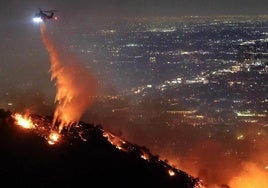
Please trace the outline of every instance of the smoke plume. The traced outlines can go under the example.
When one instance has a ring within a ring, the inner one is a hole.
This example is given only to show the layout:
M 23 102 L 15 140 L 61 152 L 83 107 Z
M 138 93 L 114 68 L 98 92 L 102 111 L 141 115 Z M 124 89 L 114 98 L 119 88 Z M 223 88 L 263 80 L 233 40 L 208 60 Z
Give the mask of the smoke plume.
M 55 80 L 56 90 L 56 94 L 55 98 L 56 108 L 54 112 L 54 116 L 53 125 L 59 122 L 59 133 L 64 127 L 69 128 L 73 124 L 78 123 L 81 117 L 84 112 L 93 102 L 96 95 L 97 87 L 96 81 L 93 75 L 88 72 L 88 70 L 83 67 L 81 62 L 70 53 L 63 50 L 58 47 L 49 35 L 46 29 L 45 24 L 41 24 L 41 34 L 43 42 L 50 56 L 50 61 L 51 65 L 50 69 L 51 75 L 51 80 Z

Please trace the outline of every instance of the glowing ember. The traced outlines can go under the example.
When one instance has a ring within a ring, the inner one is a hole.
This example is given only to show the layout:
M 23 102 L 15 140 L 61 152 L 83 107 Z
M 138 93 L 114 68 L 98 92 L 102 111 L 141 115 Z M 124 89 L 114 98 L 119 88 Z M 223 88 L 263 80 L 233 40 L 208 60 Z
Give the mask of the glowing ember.
M 170 176 L 174 176 L 175 174 L 175 172 L 173 170 L 169 169 L 168 172 Z
M 151 158 L 150 155 L 149 151 L 143 150 L 142 149 L 142 153 L 140 157 L 145 160 L 149 160 Z
M 15 113 L 13 116 L 13 117 L 16 121 L 15 123 L 20 126 L 27 129 L 34 129 L 35 127 L 35 126 L 32 121 L 30 117 L 26 115 L 18 114 L 20 113 Z
M 201 181 L 198 181 L 196 185 L 195 184 L 194 188 L 209 188 L 205 185 L 203 185 L 203 180 L 199 180 Z
M 107 140 L 118 149 L 121 150 L 123 150 L 128 151 L 122 146 L 126 144 L 126 142 L 124 141 L 112 134 L 107 132 L 105 132 L 104 131 L 103 136 L 109 139 Z
M 140 156 L 142 159 L 147 160 L 149 159 L 148 156 L 147 156 L 143 154 L 143 155 Z
M 60 138 L 60 134 L 59 134 L 56 132 L 51 132 L 48 137 L 48 143 L 51 145 L 53 145 L 58 142 Z
M 245 138 L 246 137 L 242 134 L 241 134 L 237 136 L 237 140 L 244 140 Z

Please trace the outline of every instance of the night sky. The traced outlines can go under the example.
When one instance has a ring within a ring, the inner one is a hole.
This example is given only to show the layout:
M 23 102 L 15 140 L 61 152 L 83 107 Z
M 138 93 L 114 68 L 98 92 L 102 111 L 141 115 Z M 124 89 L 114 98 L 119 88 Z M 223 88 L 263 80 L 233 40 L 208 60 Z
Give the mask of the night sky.
M 27 1 L 12 0 L 8 1 L 0 1 L 1 9 L 1 19 L 10 18 L 6 20 L 12 21 L 12 19 L 17 19 L 22 18 L 33 11 L 39 8 L 50 9 L 60 9 L 63 14 L 76 16 L 80 14 L 85 15 L 103 16 L 107 15 L 134 16 L 148 15 L 153 16 L 168 16 L 197 15 L 220 15 L 227 14 L 231 15 L 244 14 L 267 14 L 268 10 L 267 11 L 268 2 L 265 0 L 224 0 L 226 1 L 218 0 L 87 0 L 89 1 L 81 0 L 72 1 L 68 0 L 64 1 L 60 0 L 50 1 Z

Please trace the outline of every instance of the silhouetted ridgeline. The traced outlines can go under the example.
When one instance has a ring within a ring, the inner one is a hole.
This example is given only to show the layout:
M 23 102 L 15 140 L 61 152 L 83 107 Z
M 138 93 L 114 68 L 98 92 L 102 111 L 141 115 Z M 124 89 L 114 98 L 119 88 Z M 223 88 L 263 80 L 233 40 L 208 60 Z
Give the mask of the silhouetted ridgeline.
M 140 147 L 126 142 L 121 142 L 121 150 L 111 143 L 111 135 L 105 136 L 110 133 L 105 133 L 101 126 L 97 126 L 81 123 L 68 131 L 62 131 L 62 140 L 58 143 L 54 145 L 49 145 L 44 135 L 34 131 L 24 129 L 14 124 L 11 112 L 0 109 L 0 158 L 1 162 L 0 175 L 2 183 L 8 183 L 8 185 L 19 185 L 22 187 L 45 187 L 58 185 L 67 187 L 75 185 L 76 186 L 84 184 L 87 187 L 101 187 L 109 185 L 112 187 L 160 187 L 167 188 L 171 187 L 182 188 L 194 188 L 198 180 L 185 173 L 170 166 L 163 161 L 159 160 L 157 156 L 152 155 L 148 149 L 144 147 Z M 47 117 L 43 117 L 36 115 L 32 119 L 46 124 L 52 120 Z M 173 176 L 169 175 L 169 171 L 174 172 Z M 144 153 L 147 158 L 145 159 L 141 157 Z

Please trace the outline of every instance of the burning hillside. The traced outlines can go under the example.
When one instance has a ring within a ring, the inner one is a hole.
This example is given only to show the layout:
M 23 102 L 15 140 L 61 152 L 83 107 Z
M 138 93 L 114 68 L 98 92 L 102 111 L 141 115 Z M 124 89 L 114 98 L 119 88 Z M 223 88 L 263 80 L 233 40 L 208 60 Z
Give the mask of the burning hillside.
M 62 185 L 78 184 L 82 183 L 88 185 L 93 183 L 101 186 L 106 184 L 119 187 L 128 187 L 128 185 L 156 187 L 170 187 L 193 188 L 201 187 L 200 181 L 175 168 L 160 159 L 156 156 L 150 153 L 149 149 L 135 145 L 123 140 L 109 132 L 106 132 L 100 125 L 92 125 L 80 122 L 69 129 L 64 129 L 59 133 L 53 130 L 53 118 L 30 114 L 25 115 L 8 111 L 0 110 L 0 140 L 1 160 L 3 164 L 1 168 L 1 176 L 3 181 L 8 180 L 9 184 L 15 183 L 24 186 L 49 186 L 57 184 Z M 8 179 L 15 180 L 15 182 Z

